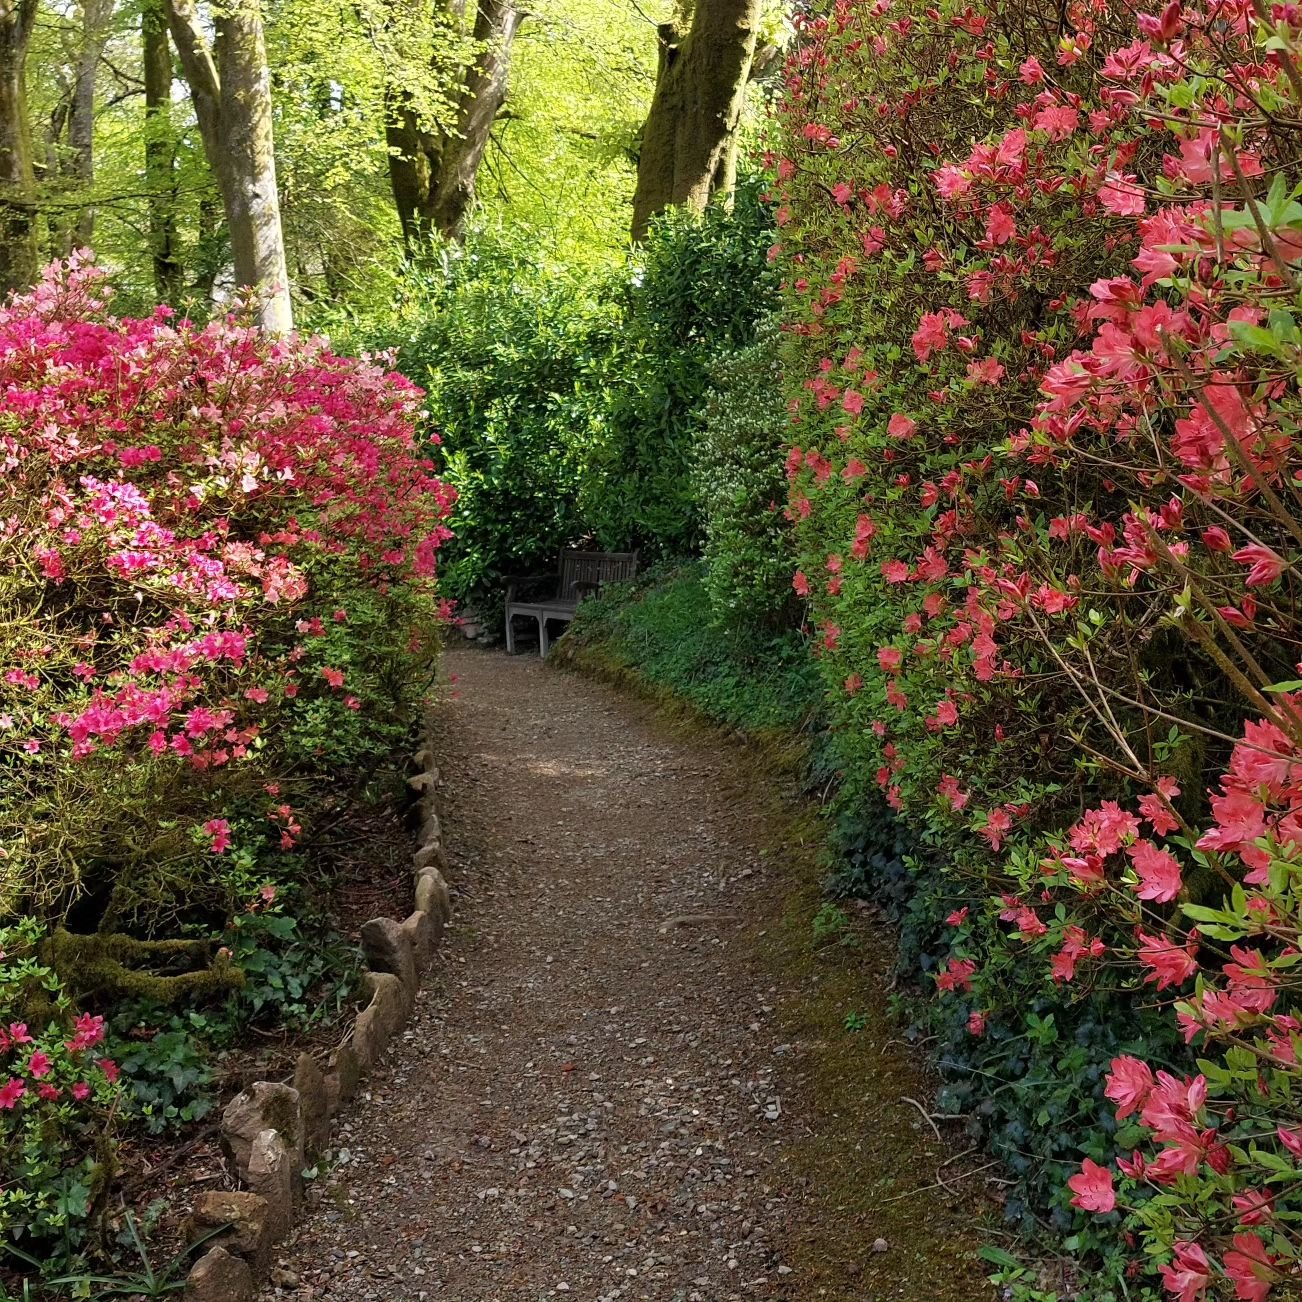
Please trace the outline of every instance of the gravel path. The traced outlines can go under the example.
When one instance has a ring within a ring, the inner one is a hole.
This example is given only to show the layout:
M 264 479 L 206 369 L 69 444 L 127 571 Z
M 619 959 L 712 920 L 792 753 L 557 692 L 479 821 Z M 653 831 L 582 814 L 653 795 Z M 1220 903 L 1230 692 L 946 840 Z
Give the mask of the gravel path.
M 288 1245 L 266 1295 L 348 1302 L 539 1300 L 713 1302 L 758 1298 L 901 1298 L 927 1302 L 989 1298 L 966 1237 L 971 1205 L 920 1191 L 906 1213 L 936 1237 L 908 1245 L 879 1238 L 862 1215 L 839 1216 L 833 1182 L 801 1155 L 812 1135 L 851 1130 L 837 1147 L 871 1169 L 875 1141 L 853 1117 L 819 1117 L 808 1052 L 784 1021 L 784 976 L 758 955 L 787 890 L 782 853 L 760 850 L 767 818 L 739 791 L 727 749 L 672 738 L 609 688 L 546 669 L 535 659 L 453 648 L 446 658 L 456 684 L 438 719 L 456 918 L 405 1037 L 334 1133 L 335 1164 L 315 1182 L 312 1209 Z M 892 1126 L 930 1159 L 954 1154 L 898 1096 L 924 1086 L 890 1080 Z M 930 1166 L 905 1157 L 905 1171 L 919 1188 L 931 1183 Z

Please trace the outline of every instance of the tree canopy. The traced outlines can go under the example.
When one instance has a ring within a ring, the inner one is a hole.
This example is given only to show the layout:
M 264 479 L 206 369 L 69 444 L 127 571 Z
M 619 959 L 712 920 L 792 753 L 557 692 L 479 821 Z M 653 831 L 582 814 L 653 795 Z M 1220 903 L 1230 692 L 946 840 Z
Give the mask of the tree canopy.
M 290 298 L 297 324 L 378 309 L 390 301 L 405 267 L 426 258 L 438 242 L 489 225 L 535 240 L 543 256 L 578 265 L 612 264 L 628 254 L 630 213 L 645 143 L 664 135 L 654 111 L 665 30 L 688 19 L 662 0 L 544 0 L 526 11 L 505 0 L 363 0 L 344 6 L 285 0 L 6 0 L 0 7 L 0 288 L 25 288 L 43 263 L 89 245 L 112 272 L 122 304 L 141 309 L 166 299 L 202 318 L 250 284 L 265 298 L 287 292 L 278 328 L 288 325 Z M 692 198 L 686 190 L 664 193 L 651 207 Z M 735 106 L 739 87 L 731 84 L 718 93 Z M 715 130 L 735 143 L 734 122 Z

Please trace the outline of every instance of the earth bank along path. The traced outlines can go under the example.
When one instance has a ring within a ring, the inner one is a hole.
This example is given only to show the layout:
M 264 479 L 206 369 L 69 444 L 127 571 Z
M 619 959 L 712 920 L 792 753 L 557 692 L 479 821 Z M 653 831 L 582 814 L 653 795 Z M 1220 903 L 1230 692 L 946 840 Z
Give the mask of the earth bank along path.
M 939 1139 L 908 1098 L 926 1104 L 928 1084 L 882 1012 L 885 958 L 880 930 L 825 960 L 812 954 L 810 856 L 746 773 L 735 749 L 705 734 L 682 740 L 610 688 L 546 668 L 536 659 L 454 648 L 445 658 L 455 685 L 437 720 L 456 918 L 406 1034 L 338 1127 L 308 1215 L 281 1255 L 266 1296 L 362 1302 L 648 1299 L 661 1302 L 842 1298 L 959 1302 L 992 1296 L 975 1255 L 981 1179 L 950 1161 L 968 1145 L 958 1134 Z M 857 998 L 869 1025 L 852 1037 L 840 1027 Z

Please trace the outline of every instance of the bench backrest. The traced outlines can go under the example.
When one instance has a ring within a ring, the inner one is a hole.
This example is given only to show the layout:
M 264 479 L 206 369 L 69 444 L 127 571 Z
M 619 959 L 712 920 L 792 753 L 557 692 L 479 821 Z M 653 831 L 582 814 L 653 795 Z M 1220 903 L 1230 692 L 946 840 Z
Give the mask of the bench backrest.
M 561 552 L 560 561 L 558 598 L 565 601 L 581 599 L 593 586 L 600 587 L 606 583 L 628 580 L 636 574 L 638 562 L 638 552 L 613 553 L 573 550 Z

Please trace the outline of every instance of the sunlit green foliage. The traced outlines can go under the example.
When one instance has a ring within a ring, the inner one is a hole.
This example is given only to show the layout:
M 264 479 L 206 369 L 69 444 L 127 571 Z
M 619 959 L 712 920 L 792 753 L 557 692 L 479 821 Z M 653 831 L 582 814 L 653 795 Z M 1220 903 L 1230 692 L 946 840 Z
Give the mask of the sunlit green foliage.
M 530 240 L 485 234 L 462 250 L 449 250 L 441 265 L 414 274 L 407 284 L 410 297 L 398 325 L 381 322 L 355 342 L 397 348 L 400 367 L 426 390 L 431 422 L 441 438 L 439 457 L 458 496 L 450 522 L 454 535 L 441 556 L 440 589 L 454 601 L 496 617 L 509 575 L 553 571 L 558 552 L 587 531 L 577 503 L 583 473 L 604 424 L 605 384 L 618 341 L 619 312 L 606 276 L 566 268 L 540 258 Z
M 577 263 L 618 257 L 626 248 L 639 134 L 653 88 L 656 59 L 655 21 L 669 8 L 661 2 L 639 8 L 630 0 L 544 0 L 530 15 L 517 38 L 507 110 L 497 125 L 480 188 L 486 220 L 529 232 L 551 256 Z

